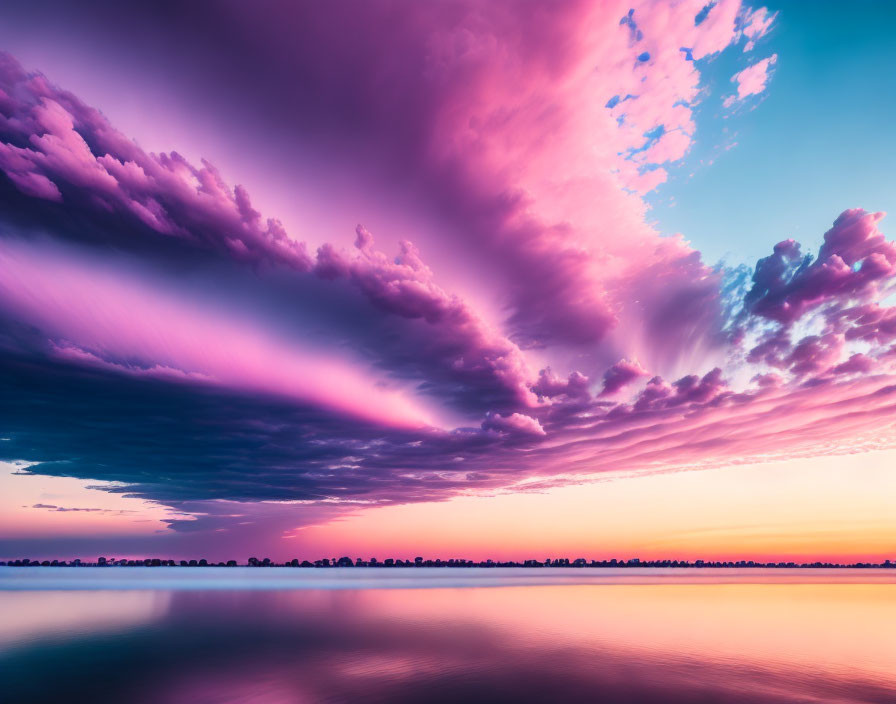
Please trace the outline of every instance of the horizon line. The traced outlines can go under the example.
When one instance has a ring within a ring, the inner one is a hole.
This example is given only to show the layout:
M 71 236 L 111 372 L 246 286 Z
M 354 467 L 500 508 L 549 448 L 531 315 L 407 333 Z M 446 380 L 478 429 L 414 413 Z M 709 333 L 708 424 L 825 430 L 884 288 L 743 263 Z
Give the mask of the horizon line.
M 822 568 L 883 569 L 896 569 L 896 562 L 888 559 L 878 562 L 861 562 L 845 563 L 821 561 L 800 562 L 792 561 L 725 560 L 681 560 L 675 559 L 643 560 L 639 558 L 598 560 L 560 558 L 515 560 L 469 560 L 461 558 L 451 558 L 447 560 L 416 557 L 412 560 L 389 558 L 380 561 L 375 557 L 365 561 L 360 558 L 353 560 L 346 556 L 339 558 L 323 558 L 312 561 L 295 558 L 281 562 L 250 557 L 242 565 L 234 559 L 216 562 L 205 559 L 111 558 L 101 556 L 94 562 L 86 562 L 77 557 L 68 561 L 57 559 L 32 560 L 27 558 L 0 560 L 0 566 L 13 567 L 248 567 L 329 568 L 361 568 L 382 569 L 430 567 L 435 568 L 598 568 L 689 568 L 696 569 L 719 568 L 814 569 Z

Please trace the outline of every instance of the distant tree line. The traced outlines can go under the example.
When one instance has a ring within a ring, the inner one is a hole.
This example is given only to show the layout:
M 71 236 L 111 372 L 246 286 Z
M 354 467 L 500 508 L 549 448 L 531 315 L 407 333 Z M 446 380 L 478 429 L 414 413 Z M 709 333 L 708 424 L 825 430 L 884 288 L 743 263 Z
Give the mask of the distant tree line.
M 880 569 L 896 568 L 896 562 L 888 560 L 878 563 L 834 563 L 817 561 L 809 563 L 785 562 L 766 562 L 750 560 L 728 561 L 700 560 L 653 560 L 627 559 L 595 560 L 559 558 L 540 560 L 509 561 L 453 559 L 446 560 L 417 557 L 412 560 L 390 558 L 383 560 L 342 557 L 338 558 L 324 558 L 312 561 L 295 559 L 279 563 L 267 558 L 250 557 L 243 566 L 254 567 L 328 568 L 418 568 L 422 567 L 447 568 L 720 568 Z M 236 560 L 214 562 L 203 559 L 180 560 L 153 558 L 136 559 L 99 557 L 96 562 L 85 562 L 79 559 L 65 560 L 44 560 L 18 559 L 0 562 L 0 566 L 21 567 L 234 567 L 240 566 Z

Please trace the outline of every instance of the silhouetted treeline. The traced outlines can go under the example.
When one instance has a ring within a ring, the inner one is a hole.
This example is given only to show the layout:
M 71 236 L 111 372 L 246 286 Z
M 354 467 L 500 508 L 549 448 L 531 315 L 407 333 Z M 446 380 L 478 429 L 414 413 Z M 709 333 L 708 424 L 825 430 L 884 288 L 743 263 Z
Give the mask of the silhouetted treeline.
M 834 568 L 866 569 L 896 568 L 896 562 L 889 560 L 879 563 L 851 563 L 847 564 L 823 562 L 800 563 L 792 562 L 765 562 L 749 560 L 729 561 L 695 560 L 652 560 L 628 559 L 595 560 L 559 558 L 540 560 L 508 561 L 453 559 L 446 560 L 417 557 L 411 560 L 389 558 L 384 560 L 342 557 L 338 558 L 324 558 L 312 561 L 294 559 L 279 564 L 267 558 L 250 557 L 244 565 L 250 567 L 334 568 L 392 568 L 423 567 L 448 568 L 648 568 Z M 179 560 L 154 558 L 136 559 L 120 559 L 100 557 L 96 562 L 84 562 L 79 559 L 68 561 L 19 559 L 0 562 L 0 566 L 51 567 L 117 567 L 124 566 L 159 567 L 239 567 L 237 560 L 215 562 L 204 559 Z

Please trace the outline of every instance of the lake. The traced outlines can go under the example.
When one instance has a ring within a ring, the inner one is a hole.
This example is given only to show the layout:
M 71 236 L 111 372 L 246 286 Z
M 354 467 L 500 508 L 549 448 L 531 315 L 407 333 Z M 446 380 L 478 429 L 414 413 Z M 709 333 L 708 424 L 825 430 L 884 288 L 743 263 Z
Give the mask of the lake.
M 253 702 L 276 704 L 299 702 L 501 702 L 712 703 L 896 702 L 896 570 L 405 569 L 93 568 L 0 568 L 0 702 L 100 702 L 162 704 Z

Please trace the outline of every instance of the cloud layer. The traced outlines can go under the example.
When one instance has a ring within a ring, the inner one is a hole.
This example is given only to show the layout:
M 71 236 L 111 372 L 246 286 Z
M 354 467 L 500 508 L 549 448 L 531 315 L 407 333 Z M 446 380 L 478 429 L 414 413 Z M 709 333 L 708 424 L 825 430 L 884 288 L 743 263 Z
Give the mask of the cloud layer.
M 413 241 L 359 226 L 341 240 L 312 245 L 254 207 L 246 188 L 229 184 L 211 163 L 143 151 L 98 111 L 5 54 L 0 59 L 0 428 L 0 459 L 26 461 L 32 473 L 120 482 L 122 491 L 175 507 L 193 518 L 172 523 L 176 531 L 251 535 L 262 523 L 275 533 L 366 506 L 438 500 L 466 492 L 521 491 L 590 479 L 603 472 L 661 471 L 888 446 L 893 435 L 896 316 L 886 302 L 896 280 L 896 246 L 877 229 L 883 214 L 850 209 L 837 217 L 814 256 L 792 239 L 781 242 L 747 274 L 708 266 L 681 236 L 662 237 L 649 222 L 642 195 L 658 186 L 697 138 L 694 112 L 702 98 L 701 67 L 733 45 L 749 50 L 770 29 L 774 16 L 724 0 L 717 3 L 532 5 L 529 18 L 500 3 L 365 5 L 350 17 L 337 9 L 272 6 L 245 21 L 246 55 L 263 65 L 273 50 L 297 78 L 278 95 L 295 115 L 297 143 L 337 143 L 351 150 L 355 166 L 381 174 L 371 188 L 398 224 L 410 195 L 420 228 Z M 739 99 L 765 90 L 773 55 L 735 76 Z M 286 14 L 301 36 L 283 36 Z M 327 169 L 348 169 L 341 155 Z M 327 207 L 344 207 L 335 191 Z

